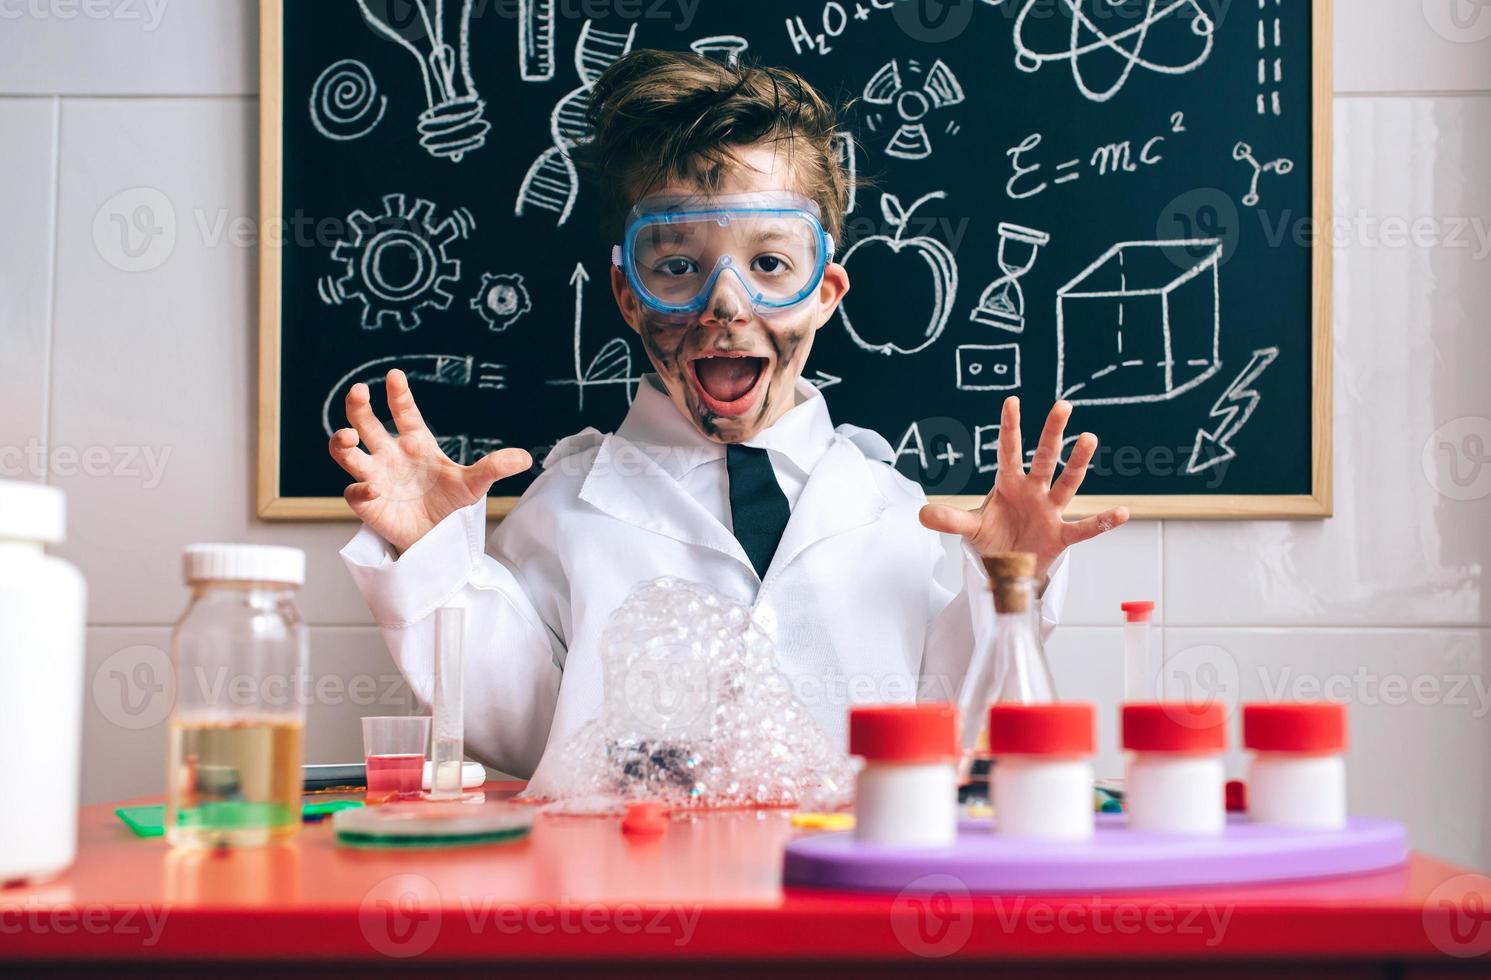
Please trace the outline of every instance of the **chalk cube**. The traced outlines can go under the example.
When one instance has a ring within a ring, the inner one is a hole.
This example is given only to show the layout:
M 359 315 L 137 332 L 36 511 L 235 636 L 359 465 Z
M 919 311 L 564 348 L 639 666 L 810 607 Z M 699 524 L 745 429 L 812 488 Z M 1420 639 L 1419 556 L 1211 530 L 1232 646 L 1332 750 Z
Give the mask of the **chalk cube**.
M 1222 246 L 1219 238 L 1156 242 L 1127 242 L 1116 244 L 1057 291 L 1057 396 L 1078 404 L 1116 404 L 1163 401 L 1197 386 L 1220 368 L 1219 268 Z

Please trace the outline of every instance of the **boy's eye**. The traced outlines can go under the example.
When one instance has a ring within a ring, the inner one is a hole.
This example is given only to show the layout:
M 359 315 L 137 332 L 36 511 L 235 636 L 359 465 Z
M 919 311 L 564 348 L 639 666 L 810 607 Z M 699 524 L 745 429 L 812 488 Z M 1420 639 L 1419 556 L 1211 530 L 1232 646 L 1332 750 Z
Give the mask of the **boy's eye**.
M 655 267 L 656 271 L 667 276 L 683 276 L 693 274 L 698 268 L 696 261 L 685 257 L 675 256 L 661 260 Z
M 763 255 L 755 259 L 752 265 L 753 270 L 770 275 L 780 274 L 788 270 L 788 264 L 783 257 L 775 255 Z

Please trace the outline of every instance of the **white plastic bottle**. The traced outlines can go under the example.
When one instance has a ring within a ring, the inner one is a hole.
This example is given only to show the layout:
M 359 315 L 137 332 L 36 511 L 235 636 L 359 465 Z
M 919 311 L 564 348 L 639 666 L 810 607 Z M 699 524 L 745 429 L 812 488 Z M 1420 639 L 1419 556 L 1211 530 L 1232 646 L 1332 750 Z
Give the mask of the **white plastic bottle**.
M 1345 761 L 1346 722 L 1344 705 L 1331 703 L 1251 704 L 1243 708 L 1244 746 L 1254 752 L 1247 771 L 1247 807 L 1249 822 L 1301 829 L 1342 829 L 1347 821 Z
M 856 778 L 855 811 L 856 815 L 855 838 L 864 842 L 912 846 L 945 846 L 953 843 L 957 833 L 957 760 L 959 753 L 957 714 L 950 704 L 931 703 L 915 705 L 885 705 L 854 707 L 850 713 L 850 754 L 862 757 L 866 763 Z
M 1085 840 L 1094 833 L 1094 774 L 1091 760 L 1095 747 L 1093 705 L 1083 703 L 1059 702 L 1039 705 L 995 704 L 989 709 L 989 746 L 994 759 L 992 784 L 995 827 L 1003 834 L 1062 840 Z
M 1125 809 L 1131 829 L 1192 834 L 1219 834 L 1225 829 L 1225 773 L 1222 755 L 1226 748 L 1225 715 L 1222 703 L 1213 701 L 1201 706 L 1180 702 L 1125 704 L 1122 709 L 1122 741 L 1127 754 L 1125 785 Z
M 43 546 L 64 540 L 65 497 L 58 489 L 39 484 L 0 481 L 0 743 L 6 747 L 0 758 L 0 886 L 41 881 L 64 872 L 76 855 L 84 659 L 85 583 L 78 571 L 66 561 L 46 555 Z

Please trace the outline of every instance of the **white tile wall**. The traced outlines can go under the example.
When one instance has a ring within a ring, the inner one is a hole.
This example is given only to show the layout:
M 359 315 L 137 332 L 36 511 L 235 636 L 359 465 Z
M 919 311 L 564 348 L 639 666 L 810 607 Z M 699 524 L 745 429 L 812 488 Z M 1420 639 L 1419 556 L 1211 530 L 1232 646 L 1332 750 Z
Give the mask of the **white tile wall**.
M 1329 677 L 1397 676 L 1426 685 L 1464 676 L 1473 708 L 1444 694 L 1393 705 L 1358 679 L 1341 695 L 1353 703 L 1352 805 L 1408 821 L 1417 846 L 1484 869 L 1491 866 L 1485 682 L 1491 607 L 1482 584 L 1491 548 L 1491 396 L 1482 376 L 1491 360 L 1491 248 L 1491 6 L 1477 0 L 1336 0 L 1336 199 L 1342 237 L 1336 280 L 1336 515 L 1329 522 L 1145 523 L 1131 525 L 1077 555 L 1067 627 L 1050 651 L 1062 692 L 1104 704 L 1102 769 L 1116 768 L 1114 704 L 1121 681 L 1117 602 L 1153 596 L 1177 679 L 1233 679 L 1242 697 L 1255 696 L 1290 670 Z M 165 740 L 158 721 L 138 728 L 116 703 L 131 659 L 154 656 L 184 600 L 175 565 L 180 544 L 205 538 L 295 542 L 311 552 L 311 580 L 302 599 L 314 628 L 314 668 L 335 677 L 391 672 L 386 654 L 334 556 L 348 525 L 266 525 L 251 518 L 254 253 L 211 237 L 218 221 L 255 217 L 257 6 L 252 0 L 31 0 L 0 4 L 0 196 L 10 230 L 0 251 L 0 467 L 29 441 L 52 443 L 51 480 L 69 491 L 73 532 L 64 550 L 91 582 L 86 776 L 90 800 L 158 792 Z M 317 703 L 311 719 L 313 754 L 328 760 L 356 752 L 356 717 L 374 709 L 345 697 Z M 169 214 L 176 229 L 144 248 L 139 226 L 164 228 Z M 142 454 L 165 464 L 156 480 Z M 105 404 L 95 392 L 125 393 Z

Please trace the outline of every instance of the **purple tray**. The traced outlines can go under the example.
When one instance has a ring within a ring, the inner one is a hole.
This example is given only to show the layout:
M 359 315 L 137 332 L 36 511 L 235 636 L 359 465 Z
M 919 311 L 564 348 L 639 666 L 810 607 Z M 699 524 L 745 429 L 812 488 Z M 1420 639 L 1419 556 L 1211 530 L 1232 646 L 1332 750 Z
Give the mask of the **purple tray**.
M 786 848 L 784 879 L 787 884 L 853 890 L 898 891 L 944 891 L 948 875 L 974 893 L 1021 893 L 1126 890 L 1183 886 L 1227 885 L 1317 878 L 1381 870 L 1402 864 L 1409 855 L 1403 826 L 1388 820 L 1353 818 L 1342 831 L 1289 830 L 1248 824 L 1241 816 L 1230 816 L 1225 832 L 1218 836 L 1186 836 L 1129 830 L 1120 814 L 1098 815 L 1096 833 L 1091 842 L 1061 843 L 997 835 L 988 821 L 963 821 L 956 844 L 949 847 L 915 848 L 859 843 L 850 832 L 820 834 L 791 841 Z

